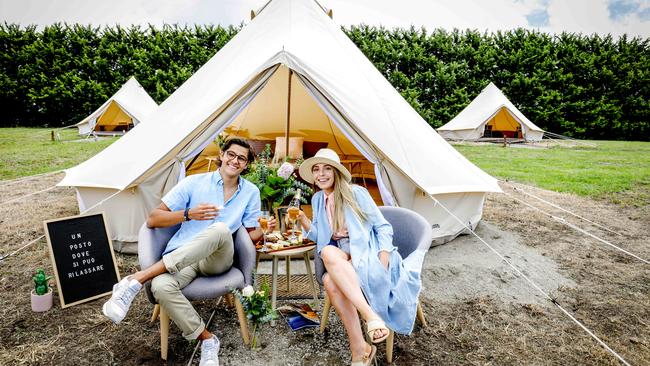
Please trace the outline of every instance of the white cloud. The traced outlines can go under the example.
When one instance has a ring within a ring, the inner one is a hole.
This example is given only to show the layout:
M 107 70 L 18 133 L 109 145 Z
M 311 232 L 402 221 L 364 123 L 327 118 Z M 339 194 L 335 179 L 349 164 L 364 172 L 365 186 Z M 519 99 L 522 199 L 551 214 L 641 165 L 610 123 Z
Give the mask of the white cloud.
M 382 24 L 388 27 L 424 26 L 430 30 L 437 28 L 455 29 L 499 30 L 510 29 L 527 24 L 525 16 L 530 7 L 528 4 L 504 0 L 480 1 L 472 0 L 450 0 L 430 1 L 426 0 L 390 1 L 379 1 L 361 0 L 357 1 L 331 0 L 324 3 L 333 8 L 336 21 L 345 25 L 363 22 L 369 24 Z
M 613 20 L 609 13 L 607 0 L 551 0 L 548 8 L 549 16 L 549 26 L 541 29 L 543 30 L 558 33 L 563 31 L 587 34 L 597 33 L 603 35 L 609 33 L 617 37 L 625 33 L 634 36 L 650 37 L 650 22 L 642 22 L 636 14 L 630 14 L 617 20 Z
M 519 27 L 534 29 L 527 18 L 530 14 L 548 14 L 548 24 L 538 29 L 558 34 L 562 31 L 619 35 L 625 33 L 635 36 L 650 37 L 650 19 L 642 20 L 638 13 L 629 13 L 614 20 L 610 17 L 607 0 L 405 0 L 320 0 L 321 4 L 334 10 L 334 18 L 339 24 L 348 25 L 361 23 L 391 27 L 423 26 L 430 30 L 437 28 L 486 31 L 507 30 Z M 159 26 L 165 23 L 194 24 L 236 24 L 249 21 L 250 9 L 259 9 L 267 0 L 79 0 L 0 0 L 0 21 L 6 21 L 10 23 L 46 25 L 59 22 L 101 25 L 105 24 L 140 25 L 153 24 Z M 650 0 L 640 0 L 640 10 L 647 8 Z

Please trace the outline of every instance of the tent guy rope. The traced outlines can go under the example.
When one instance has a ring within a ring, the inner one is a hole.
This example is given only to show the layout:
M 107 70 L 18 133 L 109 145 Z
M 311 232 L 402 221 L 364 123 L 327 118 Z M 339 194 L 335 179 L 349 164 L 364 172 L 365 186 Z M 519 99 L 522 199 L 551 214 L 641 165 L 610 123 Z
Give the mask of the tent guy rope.
M 45 235 L 41 235 L 41 236 L 35 239 L 24 245 L 15 251 L 7 255 L 0 255 L 0 263 L 1 263 L 8 258 L 12 256 L 13 256 L 34 243 L 41 239 L 45 237 Z M 90 207 L 79 213 L 79 215 L 80 215 L 84 214 L 102 204 L 105 202 L 118 194 L 124 190 L 120 190 L 108 197 L 100 201 L 94 205 Z
M 188 362 L 187 366 L 191 366 L 195 355 L 198 349 L 201 344 L 201 342 L 197 342 L 195 346 L 191 356 Z M 206 324 L 205 328 L 208 329 L 215 314 L 216 310 L 213 310 Z M 223 297 L 219 297 L 215 305 L 215 307 L 219 306 Z
M 32 196 L 37 194 L 46 192 L 56 188 L 58 187 L 56 185 L 45 189 L 34 192 L 24 195 L 11 199 L 6 201 L 0 202 L 0 205 L 2 205 L 14 202 L 18 200 Z
M 608 228 L 604 226 L 572 212 L 542 198 L 529 193 L 522 189 L 515 186 L 508 181 L 503 181 L 499 181 L 513 188 L 513 190 L 533 198 L 553 207 L 558 209 L 571 215 L 587 222 L 607 231 L 608 231 L 617 235 L 623 236 L 623 234 Z
M 45 237 L 45 235 L 42 235 L 35 239 L 22 246 L 13 252 L 7 255 L 0 255 L 0 263 L 6 259 L 14 255 L 22 250 L 27 247 L 31 245 L 36 242 Z
M 28 176 L 17 178 L 10 180 L 0 181 L 0 187 L 2 187 L 21 182 L 27 181 L 35 178 L 42 177 L 55 174 L 58 173 L 63 172 L 63 170 L 58 170 L 54 171 Z
M 594 339 L 603 347 L 613 355 L 626 366 L 630 366 L 630 364 L 621 356 L 584 325 L 574 317 L 558 303 L 556 299 L 552 297 L 538 285 L 515 266 L 503 255 L 495 249 L 483 239 L 470 227 L 461 220 L 455 215 L 451 211 L 432 195 L 429 196 L 452 217 L 479 240 L 481 242 L 485 245 L 503 261 L 511 267 L 515 272 L 517 274 L 525 279 L 528 283 L 542 294 L 557 307 L 575 323 Z
M 643 262 L 646 264 L 650 264 L 650 261 L 642 258 L 637 255 L 626 250 L 618 246 L 595 235 L 590 233 L 583 229 L 569 222 L 565 219 L 561 217 L 558 217 L 526 202 L 517 198 L 510 194 L 504 191 L 503 193 L 510 197 L 516 201 L 523 204 L 544 214 L 563 224 L 567 225 L 573 229 L 591 237 L 599 241 Z

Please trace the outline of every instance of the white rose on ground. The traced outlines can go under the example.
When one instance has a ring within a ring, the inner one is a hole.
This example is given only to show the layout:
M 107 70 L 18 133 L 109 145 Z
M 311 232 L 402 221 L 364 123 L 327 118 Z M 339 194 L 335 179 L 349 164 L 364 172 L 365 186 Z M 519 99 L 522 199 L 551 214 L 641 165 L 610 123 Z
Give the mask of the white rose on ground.
M 251 297 L 255 292 L 252 286 L 249 285 L 244 288 L 243 287 L 242 294 L 245 297 Z
M 284 162 L 279 168 L 277 174 L 281 177 L 286 180 L 290 177 L 294 170 L 294 168 L 292 164 L 288 162 Z

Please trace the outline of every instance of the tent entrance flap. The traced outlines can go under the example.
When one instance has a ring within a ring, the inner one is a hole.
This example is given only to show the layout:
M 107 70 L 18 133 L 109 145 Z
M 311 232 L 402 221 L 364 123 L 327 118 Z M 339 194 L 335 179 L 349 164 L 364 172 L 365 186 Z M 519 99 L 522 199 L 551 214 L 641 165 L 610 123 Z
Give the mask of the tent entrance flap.
M 523 138 L 523 126 L 508 110 L 505 106 L 497 111 L 488 121 L 485 126 L 484 137 L 502 137 L 504 136 L 512 138 Z
M 256 75 L 245 85 L 224 105 L 220 108 L 215 106 L 215 111 L 209 116 L 195 129 L 181 141 L 166 156 L 161 159 L 144 174 L 129 186 L 133 186 L 148 180 L 157 170 L 173 165 L 173 169 L 176 179 L 172 180 L 174 184 L 185 176 L 185 163 L 192 160 L 196 155 L 201 153 L 233 120 L 239 116 L 242 112 L 255 98 L 268 82 L 270 77 L 276 72 L 277 67 L 270 67 L 260 72 Z
M 111 102 L 104 112 L 97 118 L 97 122 L 94 131 L 129 131 L 134 125 L 133 118 L 120 107 L 115 101 L 111 101 Z
M 286 144 L 288 139 L 298 144 L 290 150 L 299 151 L 293 154 L 289 151 L 289 158 L 295 158 L 300 154 L 304 159 L 313 156 L 319 148 L 327 147 L 336 151 L 355 178 L 355 181 L 366 186 L 379 203 L 391 203 L 392 199 L 384 200 L 380 197 L 390 198 L 392 194 L 384 189 L 385 185 L 377 184 L 381 178 L 377 179 L 375 167 L 382 159 L 373 146 L 357 132 L 354 126 L 302 73 L 281 64 L 276 72 L 253 100 L 224 130 L 227 137 L 238 137 L 247 139 L 258 154 L 266 143 L 274 146 L 276 161 L 282 161 L 287 151 Z

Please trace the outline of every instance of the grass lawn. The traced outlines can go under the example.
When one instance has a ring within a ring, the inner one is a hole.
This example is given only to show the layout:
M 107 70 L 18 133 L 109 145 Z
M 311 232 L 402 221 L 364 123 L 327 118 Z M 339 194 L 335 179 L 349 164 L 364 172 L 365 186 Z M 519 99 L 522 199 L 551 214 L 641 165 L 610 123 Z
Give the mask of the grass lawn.
M 61 141 L 51 141 L 51 129 L 37 128 L 0 128 L 0 180 L 10 179 L 64 169 L 74 166 L 99 152 L 116 140 L 115 138 L 101 140 L 96 142 L 91 139 L 86 141 L 74 142 L 80 139 L 77 133 L 77 129 L 67 129 L 58 131 Z
M 590 141 L 595 147 L 558 147 L 537 149 L 520 147 L 512 147 L 504 148 L 499 145 L 453 145 L 466 157 L 488 173 L 498 178 L 512 180 L 559 192 L 569 192 L 584 196 L 609 199 L 615 202 L 635 205 L 650 204 L 650 142 L 602 141 Z M 621 193 L 635 192 L 629 197 Z
M 453 146 L 471 161 L 495 177 L 530 184 L 554 191 L 569 192 L 584 196 L 608 199 L 614 202 L 638 206 L 650 203 L 650 142 L 594 141 L 595 147 L 575 147 L 529 148 L 512 146 L 505 149 L 499 145 L 473 145 L 457 144 Z M 117 139 L 108 139 L 97 141 L 80 141 L 76 129 L 59 130 L 61 141 L 50 141 L 50 129 L 38 128 L 0 128 L 0 180 L 9 179 L 69 168 L 91 157 Z

